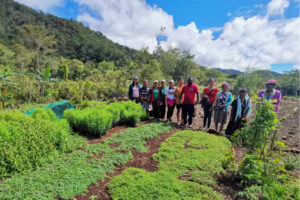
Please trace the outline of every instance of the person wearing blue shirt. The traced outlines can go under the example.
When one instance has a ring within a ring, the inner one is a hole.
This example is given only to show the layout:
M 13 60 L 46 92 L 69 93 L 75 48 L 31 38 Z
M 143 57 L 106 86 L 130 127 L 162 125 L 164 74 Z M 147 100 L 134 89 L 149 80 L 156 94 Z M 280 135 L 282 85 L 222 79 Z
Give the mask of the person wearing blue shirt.
M 227 123 L 228 109 L 232 102 L 232 94 L 233 93 L 229 92 L 230 84 L 228 83 L 224 83 L 222 86 L 222 92 L 219 92 L 218 95 L 214 108 L 214 116 L 215 128 L 217 132 L 218 130 L 218 126 L 220 122 L 220 127 L 219 132 L 223 134 L 222 132 L 225 124 Z

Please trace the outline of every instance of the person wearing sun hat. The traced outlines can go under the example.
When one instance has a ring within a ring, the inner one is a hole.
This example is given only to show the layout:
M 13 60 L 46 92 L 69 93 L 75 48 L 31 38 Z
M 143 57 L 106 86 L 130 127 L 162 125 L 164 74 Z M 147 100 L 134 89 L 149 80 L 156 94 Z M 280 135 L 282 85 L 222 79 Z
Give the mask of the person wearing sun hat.
M 266 83 L 266 89 L 259 92 L 258 97 L 263 98 L 267 100 L 271 100 L 275 106 L 275 111 L 277 114 L 281 100 L 282 95 L 281 94 L 280 90 L 276 90 L 275 88 L 277 81 L 275 80 L 268 80 Z
M 141 102 L 140 101 L 140 94 L 139 96 L 140 85 L 138 81 L 138 77 L 136 75 L 135 77 L 134 75 L 132 84 L 130 84 L 128 92 L 128 98 L 131 100 L 136 102 L 137 103 Z

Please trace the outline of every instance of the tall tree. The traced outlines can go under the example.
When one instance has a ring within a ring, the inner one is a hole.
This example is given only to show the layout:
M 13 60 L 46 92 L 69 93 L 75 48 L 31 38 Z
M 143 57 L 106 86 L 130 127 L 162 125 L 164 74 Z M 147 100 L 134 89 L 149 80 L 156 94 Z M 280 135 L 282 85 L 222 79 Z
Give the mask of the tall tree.
M 23 41 L 28 48 L 33 50 L 35 54 L 35 59 L 36 69 L 40 75 L 41 74 L 43 73 L 44 66 L 41 65 L 41 62 L 45 55 L 49 54 L 54 52 L 53 46 L 55 43 L 54 39 L 54 35 L 49 34 L 45 26 L 41 25 L 34 25 L 28 24 L 23 26 L 20 30 L 24 39 L 23 40 Z

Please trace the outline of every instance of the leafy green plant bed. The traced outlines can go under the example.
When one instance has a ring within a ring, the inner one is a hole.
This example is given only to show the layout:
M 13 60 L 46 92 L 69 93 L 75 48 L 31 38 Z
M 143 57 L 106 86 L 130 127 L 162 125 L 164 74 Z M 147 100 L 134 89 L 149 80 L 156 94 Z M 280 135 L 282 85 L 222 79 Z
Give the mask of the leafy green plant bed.
M 113 125 L 120 124 L 125 124 L 133 126 L 140 122 L 140 119 L 146 115 L 142 108 L 140 104 L 137 104 L 131 101 L 126 102 L 115 102 L 108 105 L 101 105 L 93 107 L 87 108 L 80 110 L 67 110 L 64 112 L 64 116 L 69 122 L 74 131 L 78 132 L 84 135 L 96 135 L 100 136 L 105 135 L 108 129 L 110 129 Z
M 51 110 L 42 110 L 37 109 L 37 112 L 31 117 L 19 112 L 0 112 L 0 178 L 12 175 L 12 174 L 24 171 L 24 170 L 35 169 L 43 163 L 51 161 L 60 154 L 82 147 L 86 143 L 84 139 L 78 136 L 73 134 L 66 120 L 58 120 L 55 115 Z
M 209 187 L 217 184 L 214 179 L 214 175 L 223 171 L 222 162 L 225 158 L 227 153 L 231 151 L 231 144 L 226 138 L 208 134 L 203 132 L 193 131 L 182 131 L 174 134 L 161 144 L 158 153 L 153 155 L 154 160 L 159 161 L 159 170 L 156 172 L 148 172 L 142 169 L 132 168 L 128 168 L 120 175 L 113 178 L 109 185 L 109 191 L 113 199 L 133 200 L 144 199 L 154 200 L 161 199 L 209 199 L 223 199 L 221 195 Z M 188 174 L 188 180 L 180 180 L 181 176 Z
M 0 186 L 0 199 L 12 200 L 35 199 L 53 199 L 55 196 L 63 199 L 71 199 L 74 195 L 86 192 L 87 188 L 90 184 L 95 183 L 99 180 L 105 180 L 107 172 L 112 172 L 118 166 L 126 164 L 132 157 L 131 150 L 134 149 L 138 149 L 145 144 L 145 140 L 156 137 L 160 134 L 168 132 L 173 128 L 171 124 L 157 123 L 152 123 L 141 126 L 137 128 L 130 128 L 121 133 L 115 134 L 114 138 L 119 138 L 114 142 L 110 139 L 104 140 L 105 144 L 95 144 L 85 146 L 85 151 L 80 150 L 76 150 L 69 154 L 62 155 L 52 163 L 46 164 L 34 171 L 27 171 L 21 174 L 16 175 L 11 178 L 5 180 Z M 126 148 L 121 146 L 112 149 L 109 144 L 118 143 L 120 142 L 131 144 L 130 147 L 126 146 Z M 131 142 L 132 138 L 141 138 L 134 143 L 134 146 Z

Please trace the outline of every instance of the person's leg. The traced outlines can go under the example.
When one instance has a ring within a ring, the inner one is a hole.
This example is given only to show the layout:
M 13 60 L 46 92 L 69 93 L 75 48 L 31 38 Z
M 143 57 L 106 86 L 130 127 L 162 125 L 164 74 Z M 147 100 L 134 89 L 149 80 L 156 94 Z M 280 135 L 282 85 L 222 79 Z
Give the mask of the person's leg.
M 221 133 L 222 132 L 224 127 L 224 123 L 221 123 L 219 132 Z
M 207 111 L 207 105 L 204 105 L 203 108 L 204 112 L 203 125 L 203 129 L 206 125 L 207 119 L 208 116 L 206 115 L 208 114 Z
M 224 124 L 225 125 L 227 121 L 227 117 L 228 113 L 227 111 L 222 111 L 222 114 L 220 115 L 221 119 L 220 118 L 221 123 L 220 128 L 220 134 L 223 130 L 224 128 Z
M 155 102 L 154 101 L 152 105 L 153 107 L 154 117 L 155 119 L 159 119 L 160 115 L 159 117 L 159 104 L 158 104 Z
M 211 105 L 208 107 L 207 116 L 208 114 L 207 119 L 208 121 L 207 128 L 210 128 L 212 115 L 212 109 L 211 111 L 212 105 Z
M 165 104 L 161 104 L 163 105 L 160 105 L 160 118 L 163 119 L 165 118 L 165 111 L 166 107 Z
M 168 105 L 168 114 L 169 114 L 168 118 L 171 122 L 172 121 L 172 117 L 174 112 L 175 105 L 171 106 Z M 169 112 L 170 109 L 170 114 Z
M 187 108 L 187 104 L 182 104 L 182 112 L 183 120 L 183 124 L 186 125 L 187 121 L 187 116 L 188 112 Z
M 215 126 L 215 130 L 218 131 L 218 122 L 219 124 L 218 120 L 219 110 L 214 110 L 214 118 Z
M 182 118 L 180 114 L 181 112 L 180 104 L 178 104 L 176 105 L 177 113 L 177 123 L 179 124 L 181 122 L 181 118 Z
M 167 114 L 167 118 L 169 121 L 170 117 L 170 113 L 171 113 L 170 107 L 171 107 L 168 103 L 167 107 L 168 107 Z
M 188 123 L 189 121 L 189 125 L 192 125 L 193 120 L 194 110 L 195 109 L 193 104 L 189 104 L 188 107 L 189 107 L 188 112 L 189 118 Z

